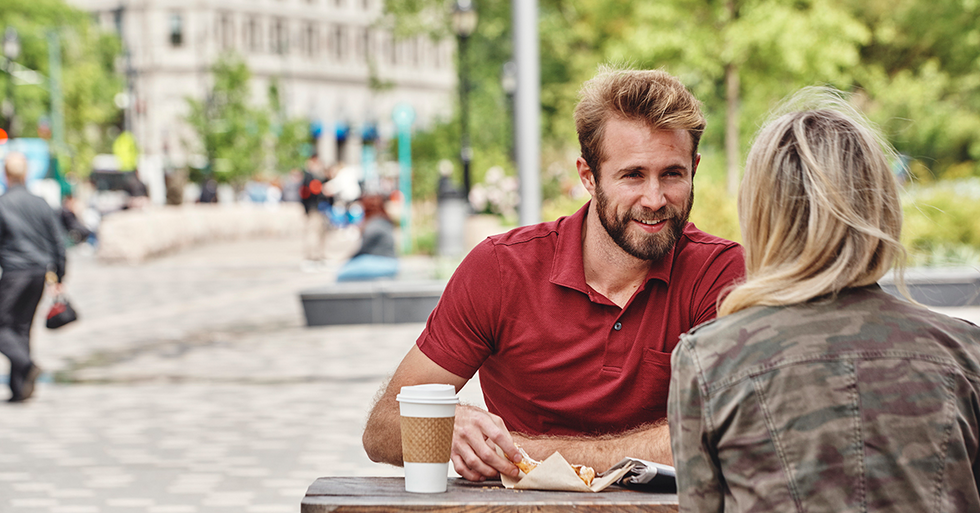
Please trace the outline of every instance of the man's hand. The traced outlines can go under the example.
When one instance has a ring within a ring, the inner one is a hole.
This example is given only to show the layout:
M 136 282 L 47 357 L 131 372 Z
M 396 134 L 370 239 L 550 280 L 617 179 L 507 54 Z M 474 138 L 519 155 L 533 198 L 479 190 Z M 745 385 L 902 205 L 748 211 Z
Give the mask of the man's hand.
M 625 457 L 633 457 L 673 466 L 669 430 L 666 419 L 658 422 L 638 427 L 632 430 L 618 434 L 589 437 L 565 437 L 531 436 L 512 433 L 512 437 L 535 459 L 544 460 L 557 450 L 569 462 L 591 466 L 600 472 L 609 468 Z
M 483 481 L 501 474 L 506 474 L 516 478 L 519 474 L 519 470 L 513 463 L 521 460 L 521 455 L 503 421 L 500 417 L 479 408 L 468 405 L 459 405 L 456 409 L 456 413 L 451 460 L 457 473 L 467 480 L 474 481 Z M 511 460 L 500 456 L 497 451 L 498 446 Z

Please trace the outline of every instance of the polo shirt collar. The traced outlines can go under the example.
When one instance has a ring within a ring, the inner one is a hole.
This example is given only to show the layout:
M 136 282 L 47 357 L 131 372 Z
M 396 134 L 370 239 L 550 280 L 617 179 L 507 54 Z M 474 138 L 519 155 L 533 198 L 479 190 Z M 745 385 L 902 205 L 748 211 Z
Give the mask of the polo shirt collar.
M 582 243 L 583 227 L 590 204 L 591 199 L 574 214 L 562 220 L 559 224 L 557 242 L 550 281 L 557 285 L 567 287 L 589 295 L 590 287 L 585 283 Z M 648 273 L 645 283 L 652 279 L 657 279 L 669 285 L 674 258 L 679 245 L 683 244 L 683 235 L 669 253 L 663 258 L 653 263 Z

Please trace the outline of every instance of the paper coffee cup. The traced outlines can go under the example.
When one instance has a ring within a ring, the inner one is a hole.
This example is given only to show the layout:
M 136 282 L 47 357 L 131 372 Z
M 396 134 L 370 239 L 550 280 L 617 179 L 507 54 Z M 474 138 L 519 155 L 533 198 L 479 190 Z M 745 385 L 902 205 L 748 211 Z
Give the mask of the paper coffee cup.
M 459 401 L 453 385 L 444 384 L 425 384 L 421 385 L 402 387 L 396 398 L 399 402 L 401 418 L 401 434 L 405 475 L 405 488 L 407 492 L 424 493 L 438 493 L 447 491 L 448 474 L 454 424 L 455 408 Z

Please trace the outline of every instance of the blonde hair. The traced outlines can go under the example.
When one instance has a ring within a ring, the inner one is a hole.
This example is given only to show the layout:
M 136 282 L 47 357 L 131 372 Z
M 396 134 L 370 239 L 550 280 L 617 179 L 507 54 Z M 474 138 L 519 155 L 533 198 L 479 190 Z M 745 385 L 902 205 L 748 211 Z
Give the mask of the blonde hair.
M 874 284 L 896 264 L 900 267 L 904 264 L 905 251 L 899 240 L 903 220 L 897 182 L 890 168 L 896 154 L 875 129 L 835 91 L 825 88 L 809 88 L 799 92 L 787 105 L 791 109 L 811 102 L 818 106 L 780 115 L 761 129 L 749 153 L 739 196 L 739 218 L 745 247 L 746 281 L 732 290 L 719 305 L 719 317 L 756 305 L 783 305 L 801 303 L 846 289 Z
M 602 65 L 596 76 L 585 83 L 579 93 L 580 99 L 574 113 L 575 122 L 583 158 L 598 178 L 599 164 L 606 158 L 602 153 L 602 140 L 606 123 L 613 116 L 642 121 L 654 129 L 675 130 L 687 130 L 692 137 L 692 162 L 696 159 L 697 151 L 706 123 L 699 101 L 678 79 L 661 70 L 631 70 Z

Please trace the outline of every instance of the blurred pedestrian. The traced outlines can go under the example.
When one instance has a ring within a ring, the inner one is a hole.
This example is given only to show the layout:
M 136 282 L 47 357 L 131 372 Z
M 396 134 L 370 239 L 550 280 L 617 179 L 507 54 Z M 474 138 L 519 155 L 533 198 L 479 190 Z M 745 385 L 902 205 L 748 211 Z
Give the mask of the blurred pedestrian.
M 216 203 L 218 200 L 217 188 L 218 190 L 218 182 L 212 177 L 207 178 L 202 186 L 200 195 L 197 203 Z
M 65 273 L 65 249 L 63 235 L 56 213 L 42 198 L 32 195 L 25 186 L 27 160 L 21 153 L 9 153 L 4 161 L 8 190 L 0 198 L 0 321 L 0 350 L 10 361 L 10 376 L 9 385 L 12 392 L 9 402 L 20 402 L 30 398 L 41 371 L 33 362 L 30 355 L 30 333 L 32 321 L 44 290 L 46 274 L 51 273 L 55 293 L 61 293 L 61 283 Z
M 72 245 L 77 245 L 82 243 L 94 241 L 94 232 L 87 227 L 79 220 L 75 211 L 76 207 L 73 195 L 69 194 L 63 198 L 60 214 L 60 218 L 62 227 L 67 234 L 68 239 Z
M 148 191 L 146 186 L 141 179 L 139 170 L 135 168 L 126 178 L 126 185 L 125 189 L 128 194 L 127 202 L 123 209 L 139 209 L 149 204 L 149 200 Z
M 362 197 L 360 202 L 364 212 L 364 219 L 361 232 L 361 246 L 349 261 L 344 264 L 338 273 L 337 282 L 348 281 L 369 280 L 396 276 L 398 270 L 398 261 L 395 251 L 394 224 L 388 215 L 385 208 L 385 197 L 379 194 L 369 194 Z
M 297 168 L 295 168 L 290 170 L 286 177 L 282 182 L 281 186 L 282 192 L 282 202 L 300 202 L 300 188 L 303 182 L 303 173 Z
M 324 265 L 326 236 L 329 223 L 325 214 L 332 204 L 332 196 L 324 195 L 324 184 L 328 179 L 325 168 L 319 160 L 318 155 L 314 153 L 306 162 L 303 173 L 303 179 L 299 191 L 300 198 L 306 215 L 303 238 L 303 270 L 314 270 L 318 267 Z

